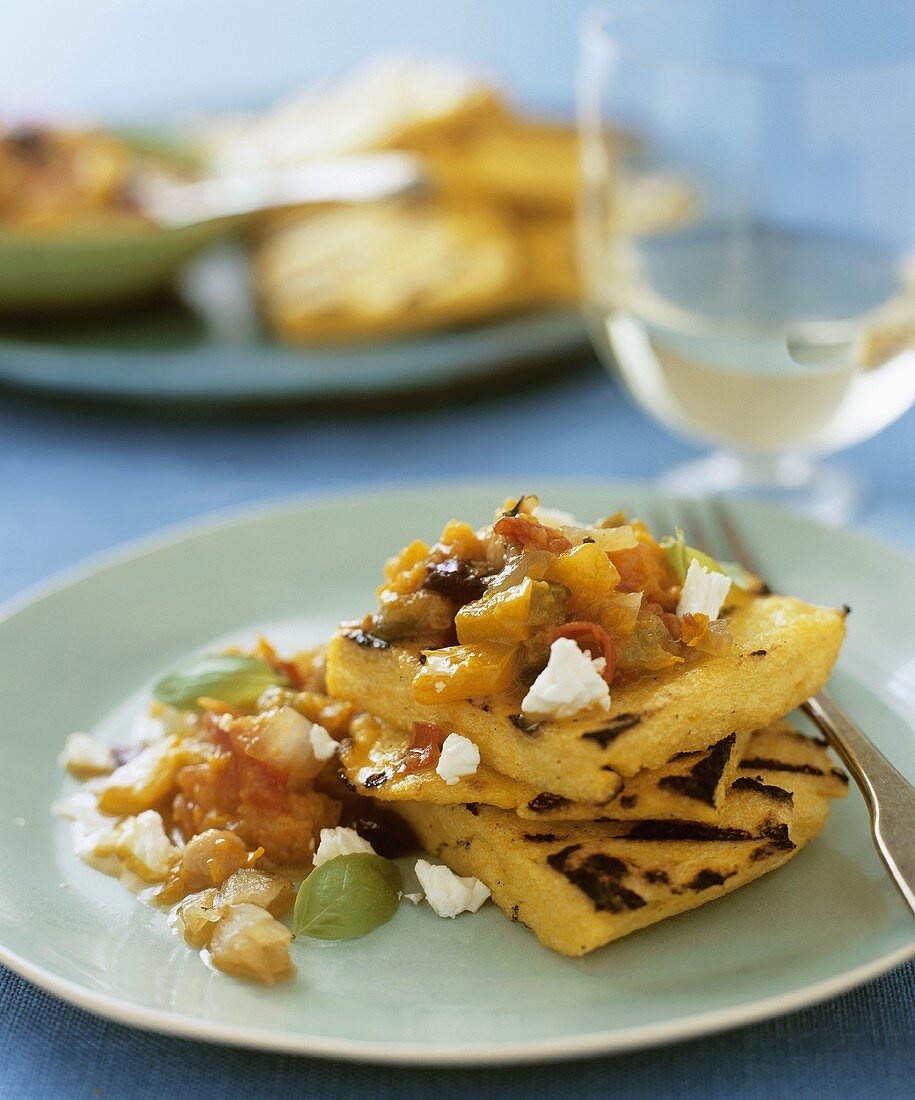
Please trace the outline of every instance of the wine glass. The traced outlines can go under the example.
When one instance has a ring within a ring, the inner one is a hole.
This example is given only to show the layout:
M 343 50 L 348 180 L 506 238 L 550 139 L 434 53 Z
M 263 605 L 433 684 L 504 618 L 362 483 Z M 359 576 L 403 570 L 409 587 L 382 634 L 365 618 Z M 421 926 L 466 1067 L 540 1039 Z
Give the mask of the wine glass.
M 620 375 L 635 402 L 674 433 L 723 448 L 671 471 L 664 481 L 678 493 L 737 491 L 764 494 L 833 522 L 846 522 L 858 501 L 858 485 L 843 471 L 813 460 L 868 438 L 902 415 L 915 401 L 915 4 L 909 0 L 618 0 L 589 7 L 582 19 L 579 109 L 583 175 L 579 248 L 591 336 L 605 364 Z

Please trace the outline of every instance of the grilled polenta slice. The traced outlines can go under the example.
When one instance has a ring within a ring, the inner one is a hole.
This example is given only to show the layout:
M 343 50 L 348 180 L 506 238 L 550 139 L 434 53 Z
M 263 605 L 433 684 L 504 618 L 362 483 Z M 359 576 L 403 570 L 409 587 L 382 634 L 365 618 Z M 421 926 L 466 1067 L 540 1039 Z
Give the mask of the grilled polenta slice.
M 519 817 L 530 820 L 593 820 L 610 816 L 623 819 L 670 818 L 716 822 L 727 792 L 741 762 L 751 734 L 730 734 L 702 752 L 682 754 L 655 771 L 642 772 L 623 783 L 612 801 L 601 804 L 574 802 L 548 791 L 538 791 L 481 763 L 476 772 L 448 785 L 431 767 L 415 771 L 402 770 L 412 738 L 406 731 L 396 729 L 365 713 L 354 718 L 339 754 L 347 783 L 361 794 L 383 801 L 427 801 L 439 804 L 479 803 L 498 808 L 513 810 Z
M 753 598 L 733 610 L 728 623 L 734 645 L 723 654 L 688 666 L 675 666 L 648 675 L 634 683 L 612 687 L 612 708 L 605 714 L 531 723 L 521 717 L 521 695 L 499 697 L 481 705 L 462 700 L 426 705 L 415 702 L 411 683 L 421 667 L 419 649 L 385 642 L 357 630 L 343 630 L 331 640 L 326 661 L 329 691 L 399 728 L 409 729 L 414 721 L 437 722 L 474 740 L 485 763 L 531 787 L 580 802 L 606 803 L 619 789 L 619 776 L 630 777 L 645 769 L 657 769 L 678 753 L 700 751 L 730 734 L 764 727 L 822 688 L 836 659 L 845 634 L 844 612 L 810 605 L 794 598 L 774 595 Z
M 552 122 L 525 120 L 505 113 L 494 113 L 479 126 L 467 127 L 458 135 L 442 135 L 437 141 L 435 134 L 418 147 L 424 155 L 436 184 L 447 192 L 463 196 L 496 198 L 514 207 L 534 211 L 557 211 L 572 216 L 579 188 L 579 151 L 576 128 Z
M 527 252 L 510 221 L 496 208 L 485 204 L 455 203 L 434 198 L 348 206 L 327 207 L 277 219 L 266 231 L 254 258 L 255 281 L 261 306 L 267 320 L 281 338 L 291 343 L 348 341 L 384 338 L 484 319 L 530 303 L 532 294 Z
M 481 762 L 474 774 L 461 777 L 452 784 L 447 784 L 432 767 L 411 771 L 400 771 L 411 743 L 410 734 L 366 714 L 360 714 L 350 723 L 349 734 L 340 746 L 339 757 L 346 783 L 360 794 L 385 802 L 408 801 L 425 801 L 444 804 L 482 803 L 533 817 L 563 807 L 568 815 L 588 819 L 610 812 L 609 804 L 574 803 L 553 794 L 536 790 Z
M 849 781 L 844 771 L 834 765 L 827 749 L 827 741 L 809 737 L 796 730 L 787 720 L 782 719 L 765 729 L 756 732 L 739 765 L 737 782 L 746 788 L 751 781 L 790 786 L 796 776 L 801 776 L 822 793 L 831 798 L 842 798 L 847 794 Z
M 545 945 L 565 955 L 580 956 L 638 929 L 720 897 L 786 862 L 822 829 L 828 817 L 829 796 L 817 777 L 794 772 L 782 787 L 755 781 L 732 784 L 718 825 L 680 821 L 556 823 L 546 832 L 508 812 L 481 807 L 439 806 L 427 803 L 399 803 L 395 807 L 426 847 L 459 874 L 476 876 L 490 888 L 495 903 L 513 920 L 526 924 Z

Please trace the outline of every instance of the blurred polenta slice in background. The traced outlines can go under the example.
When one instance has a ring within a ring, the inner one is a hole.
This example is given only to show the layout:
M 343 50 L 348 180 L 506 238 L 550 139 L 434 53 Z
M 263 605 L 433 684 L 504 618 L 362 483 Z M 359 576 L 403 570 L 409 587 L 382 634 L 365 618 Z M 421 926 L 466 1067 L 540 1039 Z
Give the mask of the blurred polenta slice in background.
M 430 198 L 355 206 L 337 206 L 276 219 L 265 229 L 255 259 L 255 282 L 264 314 L 280 338 L 292 342 L 328 342 L 379 338 L 482 320 L 523 304 L 530 298 L 528 255 L 511 219 L 492 207 Z
M 526 117 L 508 106 L 500 90 L 469 69 L 453 61 L 396 59 L 377 62 L 332 88 L 300 94 L 259 117 L 219 127 L 211 139 L 215 164 L 224 171 L 259 170 L 340 156 L 395 149 L 419 155 L 427 168 L 430 185 L 426 196 L 361 206 L 329 206 L 264 215 L 252 237 L 256 285 L 262 314 L 273 332 L 286 343 L 359 342 L 482 322 L 512 311 L 573 305 L 580 299 L 574 216 L 579 186 L 578 141 L 573 126 Z M 652 195 L 638 195 L 624 202 L 625 216 L 650 222 Z M 608 138 L 620 150 L 635 148 L 634 137 L 614 134 Z M 671 207 L 670 194 L 660 194 L 661 206 Z
M 525 119 L 503 110 L 491 112 L 474 126 L 467 126 L 455 134 L 431 133 L 418 149 L 427 159 L 433 179 L 443 191 L 499 200 L 525 211 L 573 213 L 576 201 L 579 177 L 577 134 L 572 126 Z
M 502 112 L 499 94 L 469 69 L 451 60 L 392 58 L 378 60 L 338 84 L 325 88 L 308 89 L 284 100 L 260 116 L 226 119 L 209 125 L 207 139 L 215 166 L 222 171 L 237 171 L 294 165 L 313 160 L 381 150 L 411 148 L 433 134 L 443 136 Z

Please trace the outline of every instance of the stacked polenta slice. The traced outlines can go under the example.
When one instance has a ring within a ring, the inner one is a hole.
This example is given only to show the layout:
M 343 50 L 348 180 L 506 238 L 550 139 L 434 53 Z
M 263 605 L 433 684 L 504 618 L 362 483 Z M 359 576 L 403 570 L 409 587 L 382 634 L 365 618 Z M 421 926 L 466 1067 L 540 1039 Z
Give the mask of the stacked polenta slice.
M 509 502 L 484 529 L 450 522 L 435 546 L 414 542 L 388 563 L 377 612 L 340 628 L 327 653 L 328 690 L 360 708 L 341 751 L 342 777 L 354 789 L 383 803 L 407 821 L 424 847 L 460 874 L 481 878 L 507 916 L 528 926 L 544 944 L 566 955 L 582 955 L 627 933 L 730 892 L 787 861 L 825 826 L 831 798 L 844 796 L 848 780 L 830 761 L 824 742 L 799 732 L 783 717 L 824 685 L 844 639 L 844 612 L 769 593 L 738 567 L 717 563 L 672 536 L 658 542 L 642 523 L 616 514 L 591 525 L 541 507 L 535 496 Z

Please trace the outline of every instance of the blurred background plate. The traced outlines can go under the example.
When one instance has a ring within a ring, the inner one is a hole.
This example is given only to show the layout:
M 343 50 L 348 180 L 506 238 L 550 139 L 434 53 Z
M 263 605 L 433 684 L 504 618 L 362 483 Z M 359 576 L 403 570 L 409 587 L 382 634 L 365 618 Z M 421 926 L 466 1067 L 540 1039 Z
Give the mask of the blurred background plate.
M 193 262 L 181 278 L 180 296 L 125 312 L 55 317 L 53 327 L 41 319 L 0 322 L 0 381 L 18 387 L 73 396 L 183 405 L 213 405 L 354 399 L 469 386 L 484 379 L 524 372 L 589 354 L 585 326 L 577 309 L 528 312 L 445 332 L 359 345 L 294 348 L 277 343 L 265 333 L 256 317 L 241 253 L 228 245 Z

